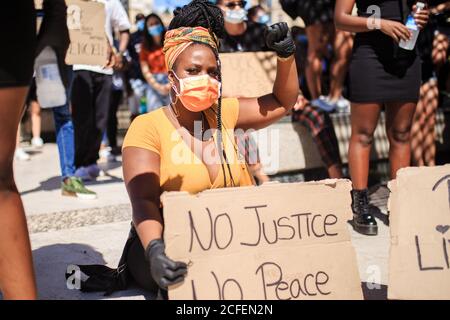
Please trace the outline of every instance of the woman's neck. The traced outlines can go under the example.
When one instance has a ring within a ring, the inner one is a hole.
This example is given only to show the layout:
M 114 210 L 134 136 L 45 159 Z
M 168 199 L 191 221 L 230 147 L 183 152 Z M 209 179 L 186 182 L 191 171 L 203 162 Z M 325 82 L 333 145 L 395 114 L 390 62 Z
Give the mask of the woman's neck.
M 190 111 L 183 106 L 182 102 L 178 99 L 176 103 L 173 105 L 175 114 L 177 115 L 177 119 L 180 125 L 186 129 L 191 133 L 195 133 L 195 136 L 203 135 L 203 132 L 195 132 L 195 130 L 200 130 L 205 125 L 201 122 L 203 121 L 202 112 L 194 112 Z M 197 126 L 195 125 L 197 122 Z

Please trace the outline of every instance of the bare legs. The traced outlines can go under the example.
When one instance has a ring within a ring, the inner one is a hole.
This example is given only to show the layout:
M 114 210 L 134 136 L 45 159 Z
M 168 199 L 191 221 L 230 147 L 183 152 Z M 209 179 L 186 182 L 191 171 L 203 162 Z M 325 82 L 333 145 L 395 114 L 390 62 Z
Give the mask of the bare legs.
M 350 174 L 354 190 L 362 190 L 368 187 L 368 182 L 370 152 L 373 140 L 373 134 L 378 123 L 378 120 L 381 109 L 381 104 L 352 104 L 351 109 L 351 136 L 349 148 L 349 164 Z
M 336 101 L 342 96 L 343 85 L 347 71 L 348 64 L 353 45 L 353 38 L 350 32 L 339 31 L 335 31 L 333 24 L 314 24 L 306 28 L 306 33 L 308 37 L 308 47 L 306 73 L 306 78 L 309 90 L 311 95 L 311 99 L 317 99 L 322 93 L 321 81 L 322 67 L 322 60 L 327 52 L 327 45 L 333 42 L 334 54 L 334 59 L 331 67 L 330 98 L 332 101 Z
M 37 101 L 33 101 L 30 103 L 31 111 L 31 112 L 32 134 L 33 138 L 40 138 L 41 132 L 41 109 L 39 104 Z
M 382 104 L 352 104 L 351 118 L 352 132 L 349 150 L 349 161 L 350 173 L 354 189 L 359 190 L 367 189 L 368 181 L 370 152 L 373 141 L 373 135 L 377 125 Z M 415 109 L 415 103 L 388 103 L 386 110 L 386 130 L 390 144 L 389 158 L 391 166 L 390 178 L 395 179 L 398 170 L 410 165 L 411 139 L 411 126 Z
M 416 107 L 416 103 L 392 103 L 387 105 L 386 112 L 386 130 L 390 145 L 389 151 L 390 171 L 390 178 L 395 179 L 399 169 L 410 166 L 411 160 L 411 128 Z
M 2 132 L 0 136 L 0 288 L 5 299 L 33 299 L 37 297 L 29 238 L 23 206 L 13 178 L 13 157 L 16 144 L 17 127 L 20 120 L 28 88 L 27 87 L 0 89 L 0 125 Z
M 348 65 L 353 46 L 353 37 L 351 33 L 338 30 L 335 34 L 334 41 L 334 60 L 331 69 L 330 96 L 330 101 L 336 101 L 342 96 L 343 86 L 347 72 Z
M 321 85 L 322 63 L 322 59 L 326 52 L 327 45 L 331 40 L 331 36 L 330 31 L 331 25 L 318 24 L 314 24 L 306 28 L 306 34 L 308 38 L 308 42 L 307 63 L 305 73 L 308 87 L 312 100 L 319 98 L 322 91 Z

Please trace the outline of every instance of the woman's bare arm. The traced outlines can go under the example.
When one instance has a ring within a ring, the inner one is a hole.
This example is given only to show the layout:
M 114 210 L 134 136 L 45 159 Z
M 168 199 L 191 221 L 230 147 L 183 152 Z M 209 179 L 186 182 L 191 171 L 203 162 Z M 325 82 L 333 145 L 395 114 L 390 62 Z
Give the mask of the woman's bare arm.
M 132 207 L 133 222 L 142 244 L 145 249 L 152 240 L 162 238 L 163 228 L 163 224 L 160 209 L 160 196 L 161 192 L 160 187 L 160 157 L 157 153 L 144 149 L 136 147 L 126 147 L 123 151 L 123 169 L 125 184 L 128 192 Z
M 352 14 L 355 3 L 355 0 L 337 0 L 335 8 L 335 24 L 336 28 L 344 31 L 353 32 L 367 32 L 375 30 L 369 26 L 370 24 L 369 18 L 354 16 Z

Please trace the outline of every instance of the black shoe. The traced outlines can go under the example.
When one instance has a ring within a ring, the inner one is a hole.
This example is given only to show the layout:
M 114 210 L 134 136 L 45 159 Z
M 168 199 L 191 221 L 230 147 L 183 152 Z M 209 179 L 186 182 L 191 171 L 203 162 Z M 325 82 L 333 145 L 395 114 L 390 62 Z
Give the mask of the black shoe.
M 353 218 L 352 223 L 353 229 L 357 232 L 365 235 L 374 236 L 378 234 L 378 228 L 377 223 L 373 215 L 370 214 L 368 191 L 367 189 L 362 190 L 351 190 L 352 200 L 352 204 Z

